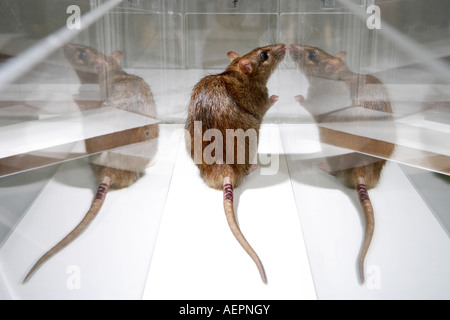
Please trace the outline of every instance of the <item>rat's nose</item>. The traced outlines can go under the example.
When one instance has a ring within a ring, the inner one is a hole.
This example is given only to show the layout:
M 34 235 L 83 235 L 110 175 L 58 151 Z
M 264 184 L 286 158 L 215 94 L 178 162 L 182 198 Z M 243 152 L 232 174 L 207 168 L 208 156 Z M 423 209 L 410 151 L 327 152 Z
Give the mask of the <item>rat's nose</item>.
M 295 50 L 295 46 L 297 45 L 294 44 L 290 44 L 289 47 L 289 51 Z

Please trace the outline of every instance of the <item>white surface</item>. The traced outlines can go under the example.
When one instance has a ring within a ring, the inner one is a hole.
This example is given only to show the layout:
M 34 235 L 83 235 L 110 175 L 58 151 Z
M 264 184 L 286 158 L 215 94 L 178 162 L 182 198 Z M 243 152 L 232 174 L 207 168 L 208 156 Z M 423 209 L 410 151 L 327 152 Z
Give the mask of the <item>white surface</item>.
M 263 284 L 255 264 L 234 238 L 228 226 L 223 209 L 223 192 L 207 187 L 199 176 L 197 168 L 181 145 L 178 155 L 165 210 L 143 298 L 148 299 L 312 299 L 316 298 L 299 222 L 284 156 L 279 155 L 279 170 L 276 175 L 261 175 L 261 169 L 253 173 L 240 187 L 235 189 L 235 209 L 241 230 L 262 261 L 268 278 L 268 285 Z M 262 144 L 261 149 L 280 148 L 281 144 L 277 126 L 265 126 L 261 138 L 269 145 Z
M 223 214 L 222 192 L 209 189 L 203 184 L 194 165 L 183 149 L 180 150 L 143 299 L 407 299 L 450 299 L 450 290 L 446 284 L 450 281 L 450 239 L 422 198 L 396 163 L 387 163 L 379 187 L 369 191 L 376 213 L 376 230 L 366 265 L 366 284 L 359 285 L 356 264 L 362 239 L 363 223 L 355 191 L 345 189 L 337 180 L 316 168 L 319 159 L 326 154 L 338 154 L 344 150 L 331 147 L 321 150 L 315 126 L 271 125 L 262 127 L 260 150 L 287 153 L 280 157 L 280 170 L 276 176 L 261 176 L 258 170 L 236 191 L 239 223 L 244 233 L 262 259 L 269 281 L 267 287 L 262 284 L 255 266 L 230 233 Z M 283 144 L 275 142 L 281 135 Z M 298 213 L 301 229 L 294 213 Z
M 450 239 L 420 195 L 396 163 L 390 162 L 385 166 L 379 186 L 369 191 L 375 213 L 375 233 L 366 261 L 366 283 L 362 286 L 358 283 L 357 260 L 363 235 L 363 216 L 355 191 L 343 187 L 336 179 L 317 168 L 317 164 L 322 161 L 323 152 L 319 152 L 313 155 L 308 147 L 302 152 L 302 138 L 298 142 L 297 154 L 286 156 L 292 184 L 318 298 L 325 299 L 450 299 L 450 290 L 447 285 L 450 280 Z M 281 130 L 283 141 L 292 139 L 293 129 L 291 125 Z M 311 127 L 305 137 L 313 137 L 317 131 Z
M 84 160 L 72 161 L 64 165 L 44 189 L 0 250 L 0 298 L 64 298 L 225 299 L 449 299 L 450 293 L 447 284 L 450 280 L 450 239 L 428 206 L 397 164 L 391 162 L 386 165 L 379 187 L 369 191 L 375 209 L 376 231 L 367 260 L 367 284 L 359 286 L 356 265 L 363 229 L 360 210 L 354 191 L 343 188 L 336 179 L 317 169 L 316 164 L 325 154 L 340 153 L 343 149 L 325 148 L 318 143 L 317 128 L 312 125 L 264 125 L 261 132 L 260 152 L 273 153 L 272 165 L 279 165 L 276 175 L 261 175 L 262 168 L 251 175 L 235 192 L 235 207 L 241 229 L 262 260 L 268 277 L 268 285 L 264 285 L 253 262 L 232 236 L 223 213 L 222 192 L 210 189 L 200 179 L 197 169 L 184 150 L 182 125 L 164 125 L 155 167 L 149 168 L 145 177 L 126 190 L 110 192 L 98 217 L 82 236 L 39 270 L 26 286 L 19 284 L 35 260 L 75 225 L 89 206 L 96 188 L 89 169 Z M 77 266 L 81 272 L 81 288 L 75 291 L 67 286 L 69 266 Z
M 440 175 L 433 172 L 421 170 L 410 166 L 401 166 L 402 170 L 406 173 L 411 182 L 434 214 L 436 218 L 445 228 L 448 235 L 450 236 L 450 199 L 448 196 L 448 189 L 450 186 L 450 176 L 446 175 Z
M 27 284 L 21 285 L 23 278 L 38 258 L 66 235 L 82 218 L 90 206 L 97 187 L 86 159 L 74 161 L 63 164 L 56 174 L 44 189 L 0 250 L 1 287 L 6 289 L 6 293 L 0 291 L 0 298 L 31 299 L 136 299 L 141 297 L 151 256 L 166 198 L 172 172 L 175 146 L 168 131 L 162 128 L 159 144 L 159 152 L 154 159 L 155 165 L 147 169 L 145 176 L 126 189 L 108 192 L 104 205 L 96 218 L 85 232 L 69 246 L 54 257 L 40 268 Z M 75 278 L 80 279 L 80 288 L 74 287 L 70 281 Z
M 318 297 L 324 299 L 450 299 L 450 291 L 447 285 L 450 280 L 449 270 L 450 262 L 450 239 L 406 178 L 396 164 L 389 163 L 384 170 L 384 177 L 389 176 L 390 183 L 384 179 L 378 188 L 368 191 L 374 205 L 376 228 L 373 240 L 366 262 L 366 273 L 367 283 L 363 286 L 359 285 L 356 264 L 363 235 L 362 223 L 355 192 L 347 191 L 343 192 L 337 182 L 316 169 L 304 170 L 293 180 L 293 188 L 299 196 L 297 203 L 304 232 Z M 318 186 L 305 184 L 312 179 Z
M 112 108 L 102 108 L 81 113 L 77 113 L 33 121 L 24 122 L 8 126 L 0 127 L 0 136 L 9 138 L 1 140 L 0 157 L 1 158 L 67 144 L 99 136 L 156 123 L 158 121 L 134 113 Z
M 16 225 L 32 204 L 34 200 L 38 197 L 40 192 L 46 185 L 57 170 L 58 166 L 52 166 L 24 173 L 1 179 L 0 182 L 0 248 L 2 245 L 4 240 L 8 237 L 9 233 L 15 229 Z

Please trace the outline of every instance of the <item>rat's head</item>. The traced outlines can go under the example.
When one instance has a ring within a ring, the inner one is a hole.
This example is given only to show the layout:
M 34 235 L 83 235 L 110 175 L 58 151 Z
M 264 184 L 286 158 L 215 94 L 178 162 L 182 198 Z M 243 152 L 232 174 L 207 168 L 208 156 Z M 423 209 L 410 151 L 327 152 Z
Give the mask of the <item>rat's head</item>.
M 266 83 L 273 72 L 284 58 L 286 53 L 286 44 L 277 44 L 258 48 L 255 49 L 243 56 L 241 56 L 237 53 L 233 51 L 228 51 L 227 56 L 231 62 L 228 68 L 229 69 L 235 70 L 243 73 L 252 79 Z
M 123 52 L 119 51 L 115 51 L 108 56 L 106 56 L 95 49 L 86 46 L 75 44 L 66 44 L 63 48 L 65 58 L 68 60 L 82 83 L 99 83 L 99 75 L 105 74 L 109 72 L 118 70 L 123 71 L 119 64 L 119 60 L 123 57 Z
M 308 78 L 313 77 L 317 77 L 329 79 L 339 79 L 342 72 L 348 69 L 343 60 L 346 56 L 346 52 L 342 51 L 339 52 L 334 55 L 331 55 L 319 48 L 304 45 L 292 44 L 289 47 L 290 56 L 305 75 Z

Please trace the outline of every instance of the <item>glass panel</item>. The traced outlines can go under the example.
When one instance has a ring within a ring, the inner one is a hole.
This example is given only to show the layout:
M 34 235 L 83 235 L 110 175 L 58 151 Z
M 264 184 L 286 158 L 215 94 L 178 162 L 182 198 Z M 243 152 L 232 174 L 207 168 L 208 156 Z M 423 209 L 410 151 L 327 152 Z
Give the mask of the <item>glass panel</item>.
M 188 33 L 187 36 L 187 64 L 188 68 L 197 68 L 208 69 L 213 68 L 224 69 L 230 63 L 225 54 L 231 50 L 244 54 L 252 50 L 256 47 L 263 46 L 277 42 L 277 26 L 278 16 L 275 14 L 271 15 L 247 14 L 186 14 L 186 21 Z
M 244 299 L 261 296 L 261 287 L 248 284 L 254 273 L 242 270 L 238 285 L 228 279 L 228 263 L 215 264 L 213 255 L 234 252 L 226 237 L 215 237 L 224 229 L 221 192 L 207 187 L 185 149 L 184 130 L 194 86 L 205 76 L 221 74 L 230 63 L 226 52 L 233 51 L 243 55 L 258 47 L 285 42 L 287 54 L 265 84 L 268 95 L 248 96 L 251 107 L 262 108 L 262 101 L 273 104 L 261 118 L 258 146 L 259 171 L 249 175 L 237 189 L 241 227 L 269 242 L 258 248 L 268 267 L 269 298 L 449 298 L 450 222 L 447 211 L 450 168 L 450 5 L 448 0 L 124 0 L 5 0 L 0 2 L 0 298 L 126 298 L 143 296 L 189 298 L 235 298 L 236 288 Z M 35 261 L 79 222 L 97 196 L 102 177 L 99 170 L 137 172 L 138 179 L 128 186 L 109 192 L 104 204 L 89 230 L 41 268 L 26 285 L 20 284 Z M 376 225 L 364 272 L 357 267 L 366 219 L 361 203 L 370 197 Z M 213 114 L 213 106 L 202 102 L 218 100 L 214 91 L 198 101 L 206 115 Z M 251 113 L 240 100 L 220 108 L 241 107 L 237 119 Z M 163 212 L 168 218 L 161 229 L 159 249 L 152 253 Z M 208 232 L 217 248 L 200 249 Z M 179 269 L 177 263 L 179 257 L 193 258 Z M 76 290 L 77 278 L 82 273 L 82 290 Z M 256 81 L 242 66 L 238 71 Z M 237 99 L 227 91 L 220 96 Z M 281 210 L 274 223 L 272 214 Z M 251 70 L 260 65 L 252 61 Z

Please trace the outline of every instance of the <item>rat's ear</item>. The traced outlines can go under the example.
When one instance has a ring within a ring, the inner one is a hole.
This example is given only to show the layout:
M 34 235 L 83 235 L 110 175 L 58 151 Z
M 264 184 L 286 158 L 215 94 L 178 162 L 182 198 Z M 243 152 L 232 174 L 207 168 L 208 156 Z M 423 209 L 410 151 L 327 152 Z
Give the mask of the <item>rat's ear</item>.
M 230 51 L 228 52 L 227 53 L 227 58 L 231 61 L 232 61 L 236 58 L 240 56 L 239 54 L 234 51 Z
M 242 71 L 247 74 L 251 74 L 253 71 L 253 66 L 250 60 L 248 59 L 241 59 L 239 62 L 239 66 Z
M 118 61 L 124 57 L 124 53 L 121 51 L 118 50 L 113 52 L 109 55 L 112 57 L 116 60 Z
M 341 60 L 336 58 L 331 58 L 327 63 L 325 67 L 325 72 L 329 74 L 331 74 L 335 72 L 341 65 Z
M 341 59 L 345 59 L 346 55 L 347 57 L 347 52 L 345 51 L 341 51 L 337 52 L 334 56 L 339 58 Z

